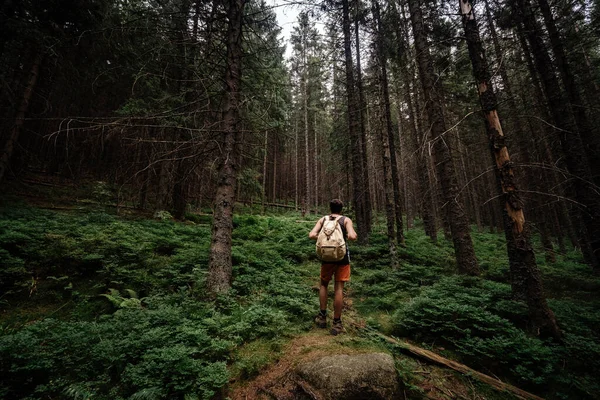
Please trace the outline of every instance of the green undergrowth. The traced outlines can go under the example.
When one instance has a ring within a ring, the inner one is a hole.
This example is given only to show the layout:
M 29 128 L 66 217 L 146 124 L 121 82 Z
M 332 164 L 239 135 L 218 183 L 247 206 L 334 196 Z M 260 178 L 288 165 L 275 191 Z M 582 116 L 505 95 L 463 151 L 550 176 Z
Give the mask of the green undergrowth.
M 282 356 L 289 340 L 310 330 L 317 303 L 318 264 L 314 252 L 314 243 L 306 237 L 316 217 L 287 213 L 264 215 L 239 214 L 234 217 L 232 291 L 210 302 L 204 292 L 210 242 L 210 217 L 205 213 L 188 215 L 188 222 L 119 217 L 97 208 L 60 212 L 37 209 L 13 202 L 4 204 L 0 210 L 0 327 L 0 399 L 70 398 L 127 399 L 199 398 L 226 397 L 227 382 L 251 379 Z M 556 263 L 548 264 L 540 251 L 537 256 L 550 304 L 566 336 L 560 344 L 532 336 L 525 304 L 512 300 L 504 235 L 472 232 L 482 271 L 482 278 L 457 276 L 452 244 L 443 238 L 432 244 L 419 227 L 406 232 L 406 246 L 398 248 L 401 268 L 391 271 L 384 227 L 377 223 L 366 247 L 351 244 L 352 282 L 348 286 L 358 318 L 365 318 L 369 327 L 387 334 L 404 337 L 477 369 L 553 399 L 586 399 L 599 394 L 600 358 L 600 279 L 592 275 L 575 249 L 557 256 Z M 410 367 L 398 366 L 409 388 L 411 384 Z
M 311 288 L 316 281 L 317 264 L 308 262 L 313 257 L 312 244 L 306 236 L 313 222 L 297 222 L 297 217 L 235 216 L 234 221 L 233 254 L 234 274 L 233 291 L 213 301 L 206 300 L 203 291 L 207 268 L 210 227 L 203 224 L 181 223 L 167 220 L 123 219 L 104 212 L 54 212 L 13 204 L 2 208 L 0 215 L 0 263 L 7 267 L 0 270 L 2 308 L 0 346 L 0 398 L 13 399 L 60 398 L 135 399 L 185 398 L 209 399 L 220 393 L 232 377 L 250 378 L 273 359 L 269 356 L 259 357 L 259 350 L 242 353 L 238 350 L 263 343 L 274 354 L 283 341 L 309 329 L 315 308 L 315 295 Z
M 355 268 L 354 292 L 357 299 L 355 305 L 371 326 L 385 333 L 410 339 L 493 376 L 500 376 L 516 385 L 551 398 L 562 399 L 593 399 L 600 390 L 600 303 L 597 290 L 600 281 L 582 261 L 580 253 L 573 250 L 565 254 L 559 254 L 555 263 L 547 264 L 542 252 L 537 259 L 543 278 L 549 302 L 565 335 L 562 344 L 532 335 L 526 305 L 512 299 L 508 265 L 503 235 L 473 232 L 473 238 L 482 269 L 482 279 L 455 275 L 455 266 L 451 259 L 452 249 L 446 241 L 430 242 L 417 230 L 407 232 L 407 247 L 400 249 L 401 267 L 394 271 L 373 261 L 365 263 L 365 269 Z M 385 240 L 374 235 L 375 240 Z M 421 260 L 431 254 L 427 261 Z

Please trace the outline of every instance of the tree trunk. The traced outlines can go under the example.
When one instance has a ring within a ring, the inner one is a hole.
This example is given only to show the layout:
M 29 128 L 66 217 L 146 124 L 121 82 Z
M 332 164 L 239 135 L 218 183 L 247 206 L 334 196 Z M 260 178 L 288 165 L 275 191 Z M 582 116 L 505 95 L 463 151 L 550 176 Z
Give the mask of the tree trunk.
M 310 198 L 311 200 L 310 191 L 310 165 L 309 142 L 308 109 L 308 64 L 306 54 L 306 48 L 307 44 L 305 38 L 303 37 L 304 42 L 303 45 L 302 55 L 304 67 L 302 80 L 303 82 L 303 97 L 304 107 L 303 111 L 304 121 L 305 147 L 305 190 L 304 207 L 303 213 L 310 213 Z
M 582 209 L 572 214 L 572 219 L 577 227 L 579 241 L 587 263 L 591 265 L 595 271 L 600 271 L 600 198 L 595 192 L 592 182 L 593 178 L 589 166 L 584 145 L 567 106 L 568 102 L 562 96 L 562 90 L 552 68 L 552 62 L 541 37 L 540 29 L 533 14 L 531 5 L 529 0 L 517 0 L 517 12 L 525 27 L 524 31 L 531 48 L 536 68 L 541 77 L 551 114 L 560 133 L 560 140 L 569 171 L 574 177 L 570 186 L 569 192 L 573 192 L 577 201 L 581 204 Z
M 389 157 L 393 195 L 394 212 L 396 229 L 396 237 L 398 244 L 403 245 L 405 241 L 403 232 L 402 211 L 402 202 L 400 192 L 397 161 L 396 157 L 395 138 L 391 115 L 391 110 L 389 92 L 389 86 L 387 72 L 387 59 L 385 53 L 383 38 L 382 25 L 380 15 L 379 3 L 375 0 L 372 8 L 375 26 L 375 30 L 377 45 L 377 55 L 379 66 L 379 80 L 382 99 L 385 124 L 384 128 L 388 139 L 389 153 Z
M 418 124 L 415 107 L 418 102 L 413 100 L 413 95 L 411 91 L 413 85 L 416 92 L 417 86 L 415 79 L 415 73 L 412 63 L 413 58 L 409 48 L 404 47 L 399 50 L 401 54 L 406 53 L 404 57 L 404 66 L 403 71 L 406 84 L 406 98 L 409 114 L 409 124 L 411 141 L 415 149 L 417 172 L 417 178 L 419 182 L 420 194 L 418 198 L 423 199 L 422 204 L 422 214 L 425 234 L 430 237 L 433 242 L 437 242 L 437 223 L 433 207 L 433 203 L 429 194 L 432 186 L 431 182 L 429 178 L 424 146 L 425 140 L 420 139 L 421 136 L 425 137 L 425 134 L 419 135 L 420 130 Z M 403 26 L 402 33 L 404 39 L 404 43 L 409 43 L 408 30 L 406 26 Z M 406 20 L 404 3 L 401 3 L 401 20 Z
M 399 266 L 397 255 L 396 242 L 395 219 L 395 208 L 393 202 L 393 186 L 391 181 L 390 164 L 389 136 L 385 133 L 386 127 L 382 126 L 379 133 L 381 143 L 380 147 L 383 173 L 383 185 L 386 219 L 388 246 L 392 269 L 397 269 Z
M 363 186 L 362 158 L 361 154 L 360 137 L 360 111 L 355 92 L 355 83 L 352 58 L 351 41 L 351 34 L 350 30 L 351 24 L 349 16 L 349 7 L 348 0 L 342 0 L 343 16 L 343 26 L 345 61 L 346 84 L 350 145 L 350 157 L 353 170 L 352 176 L 353 190 L 353 200 L 357 223 L 357 227 L 359 242 L 363 244 L 367 243 L 368 239 L 367 223 L 364 219 L 364 200 L 365 190 Z
M 501 62 L 502 56 L 502 52 L 494 24 L 490 8 L 487 0 L 485 0 L 485 6 L 487 23 L 492 36 L 492 40 L 498 63 L 498 68 L 507 97 L 508 109 L 508 114 L 513 116 L 513 125 L 508 128 L 514 132 L 521 151 L 524 155 L 522 162 L 526 164 L 530 164 L 529 147 L 532 143 L 531 136 L 527 135 L 521 121 L 512 88 L 504 63 Z M 546 253 L 546 260 L 554 259 L 554 254 L 552 248 L 552 244 L 550 239 L 542 217 L 541 219 L 534 218 L 538 223 L 539 229 Z M 544 179 L 537 177 L 530 179 L 524 179 L 522 176 L 520 185 L 526 182 L 531 182 L 530 184 L 536 192 L 542 193 L 544 189 L 542 186 Z M 545 206 L 543 200 L 536 196 L 534 203 L 539 210 Z M 541 176 L 547 176 L 546 171 L 541 171 Z
M 565 51 L 562 40 L 557 28 L 549 5 L 547 0 L 537 0 L 541 10 L 546 26 L 558 69 L 574 116 L 577 127 L 585 149 L 592 175 L 593 181 L 596 185 L 600 186 L 600 139 L 594 135 L 586 114 L 585 107 L 576 84 L 575 77 Z M 592 238 L 592 246 L 597 252 L 597 256 L 600 256 L 600 245 L 594 245 L 594 238 Z M 600 242 L 600 237 L 596 239 Z
M 265 207 L 267 188 L 267 172 L 268 140 L 268 132 L 269 131 L 265 130 L 264 138 L 263 155 L 263 160 L 262 183 L 262 193 L 261 204 L 262 214 L 264 215 L 265 211 Z
M 209 295 L 214 296 L 229 290 L 231 286 L 232 270 L 232 261 L 231 252 L 232 248 L 233 212 L 237 167 L 235 163 L 238 131 L 242 56 L 242 19 L 245 0 L 229 0 L 228 17 L 227 52 L 225 79 L 225 95 L 222 113 L 222 129 L 223 135 L 222 152 L 220 156 L 220 167 L 215 198 L 211 239 L 209 267 L 207 279 L 207 288 Z
M 553 313 L 548 306 L 544 296 L 541 278 L 526 226 L 522 205 L 522 201 L 516 185 L 513 166 L 505 142 L 505 138 L 497 111 L 497 102 L 493 87 L 491 82 L 484 50 L 480 38 L 479 31 L 471 5 L 469 0 L 459 0 L 459 6 L 479 97 L 486 124 L 486 131 L 495 165 L 498 188 L 504 202 L 503 215 L 504 227 L 510 264 L 512 283 L 524 287 L 530 316 L 532 320 L 534 331 L 544 336 L 550 336 L 558 339 L 562 336 Z
M 4 147 L 0 156 L 0 183 L 2 182 L 10 165 L 10 163 L 15 146 L 18 141 L 29 107 L 31 98 L 34 92 L 38 79 L 40 67 L 43 59 L 43 54 L 41 51 L 37 51 L 34 57 L 30 70 L 29 77 L 26 84 L 17 113 L 15 117 L 15 121 L 9 132 L 7 140 L 5 142 Z
M 313 161 L 314 165 L 314 183 L 313 181 L 314 187 L 314 206 L 315 210 L 318 210 L 319 200 L 319 187 L 320 181 L 319 183 L 318 166 L 318 150 L 319 148 L 318 143 L 317 120 L 317 114 L 315 111 L 314 116 L 314 122 L 313 126 L 314 132 L 314 157 Z
M 188 163 L 186 157 L 182 157 L 181 159 L 176 161 L 177 165 L 175 175 L 175 181 L 173 187 L 173 209 L 175 218 L 181 220 L 185 219 L 185 214 L 187 206 L 187 189 L 188 185 L 187 178 Z
M 448 216 L 458 269 L 460 273 L 472 275 L 479 275 L 480 271 L 470 234 L 470 228 L 468 220 L 462 205 L 458 199 L 457 181 L 450 150 L 443 136 L 446 132 L 442 106 L 443 103 L 439 93 L 439 82 L 434 75 L 432 62 L 423 24 L 422 12 L 418 0 L 408 0 L 414 36 L 420 75 L 424 93 L 426 97 L 426 106 L 429 119 L 437 162 L 437 168 L 441 183 L 443 197 L 445 202 L 444 206 L 448 209 Z
M 299 137 L 298 118 L 295 118 L 294 132 L 295 134 L 295 156 L 294 160 L 295 166 L 295 210 L 298 211 L 299 199 Z
M 540 115 L 546 120 L 552 119 L 548 112 L 548 107 L 542 102 L 545 97 L 526 39 L 520 23 L 517 28 L 517 34 L 529 72 L 530 77 L 533 82 L 533 87 Z M 561 228 L 566 232 L 573 247 L 578 247 L 579 243 L 569 214 L 578 214 L 580 213 L 576 209 L 571 213 L 570 212 L 565 200 L 556 203 L 557 213 L 561 222 Z M 531 133 L 538 136 L 543 147 L 542 156 L 543 162 L 547 165 L 553 165 L 555 159 L 549 142 L 556 136 L 557 141 L 559 141 L 558 135 L 549 136 L 545 131 L 538 126 L 532 127 L 529 121 Z M 553 170 L 548 175 L 552 186 L 558 188 L 562 186 L 560 179 L 560 172 Z M 529 80 L 524 80 L 521 84 L 529 85 Z M 564 194 L 561 188 L 560 195 Z
M 277 202 L 277 193 L 278 195 L 277 188 L 277 148 L 275 145 L 273 152 L 273 166 L 272 183 L 273 181 L 272 190 L 273 188 L 272 195 L 272 200 L 273 202 Z
M 406 211 L 406 229 L 408 230 L 413 229 L 415 209 L 414 211 L 413 180 L 409 178 L 410 174 L 407 172 L 413 169 L 412 162 L 412 157 L 408 157 L 412 150 L 408 147 L 407 138 L 404 132 L 406 132 L 406 128 L 403 124 L 402 110 L 400 104 L 400 89 L 398 84 L 395 88 L 396 89 L 397 107 L 396 111 L 398 123 L 398 128 L 400 163 L 401 166 L 400 175 L 404 177 L 402 181 L 403 185 L 402 190 L 404 194 L 404 208 Z
M 366 120 L 367 104 L 365 98 L 362 80 L 362 76 L 360 50 L 359 22 L 358 17 L 359 2 L 355 0 L 355 40 L 357 71 L 357 88 L 359 97 L 360 115 L 360 149 L 361 153 L 362 185 L 365 191 L 363 195 L 363 208 L 362 212 L 364 221 L 366 225 L 365 229 L 367 237 L 371 231 L 372 225 L 372 213 L 370 201 L 370 191 L 368 173 L 368 161 Z

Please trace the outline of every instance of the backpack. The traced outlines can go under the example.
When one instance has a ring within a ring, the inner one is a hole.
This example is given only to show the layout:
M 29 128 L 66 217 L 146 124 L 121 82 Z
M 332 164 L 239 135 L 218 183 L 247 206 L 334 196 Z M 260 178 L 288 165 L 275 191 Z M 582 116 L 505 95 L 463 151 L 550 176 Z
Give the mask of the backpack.
M 324 262 L 335 262 L 343 260 L 347 251 L 346 243 L 344 237 L 339 221 L 342 216 L 339 216 L 334 219 L 330 217 L 325 217 L 322 227 L 318 235 L 316 245 L 316 253 L 320 260 Z

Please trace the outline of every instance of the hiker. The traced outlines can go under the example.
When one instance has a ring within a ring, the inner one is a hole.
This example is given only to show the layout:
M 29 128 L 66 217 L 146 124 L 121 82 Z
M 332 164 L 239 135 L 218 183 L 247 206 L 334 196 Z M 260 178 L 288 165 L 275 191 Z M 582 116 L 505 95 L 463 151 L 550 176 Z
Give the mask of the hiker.
M 333 221 L 337 220 L 342 233 L 345 247 L 345 253 L 339 261 L 322 261 L 320 276 L 320 289 L 319 293 L 320 307 L 320 311 L 315 320 L 316 325 L 321 328 L 326 328 L 327 322 L 327 297 L 328 285 L 332 277 L 335 276 L 334 295 L 334 317 L 331 332 L 332 335 L 337 335 L 343 331 L 341 317 L 343 302 L 343 293 L 344 283 L 350 280 L 350 263 L 349 252 L 347 244 L 348 239 L 353 241 L 357 239 L 357 234 L 353 228 L 353 224 L 351 219 L 342 215 L 343 203 L 340 199 L 334 199 L 330 201 L 330 207 L 331 215 L 319 219 L 309 234 L 309 238 L 317 241 L 317 246 L 319 246 L 319 235 L 327 221 Z

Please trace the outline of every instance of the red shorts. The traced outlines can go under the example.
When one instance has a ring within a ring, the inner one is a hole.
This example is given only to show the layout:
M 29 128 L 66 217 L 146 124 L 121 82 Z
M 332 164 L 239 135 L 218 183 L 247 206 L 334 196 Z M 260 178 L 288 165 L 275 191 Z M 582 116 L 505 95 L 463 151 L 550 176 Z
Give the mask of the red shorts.
M 351 272 L 349 264 L 342 265 L 336 264 L 323 263 L 321 266 L 321 271 L 320 278 L 322 281 L 329 282 L 332 278 L 333 275 L 335 275 L 335 282 L 346 282 L 350 280 L 350 276 Z

